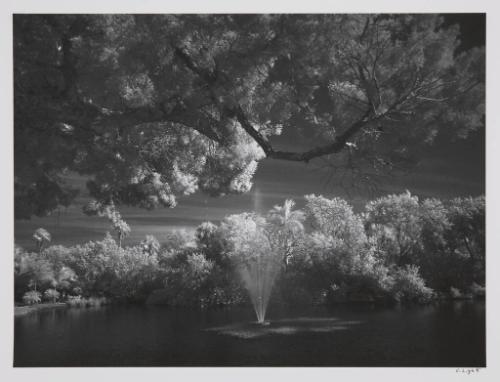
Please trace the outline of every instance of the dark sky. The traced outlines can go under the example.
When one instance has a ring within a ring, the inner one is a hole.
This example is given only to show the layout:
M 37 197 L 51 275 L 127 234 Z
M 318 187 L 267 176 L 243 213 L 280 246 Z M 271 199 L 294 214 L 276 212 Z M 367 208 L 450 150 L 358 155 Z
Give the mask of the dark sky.
M 166 232 L 172 229 L 185 228 L 191 230 L 202 222 L 207 220 L 218 221 L 228 214 L 252 210 L 264 211 L 288 198 L 294 199 L 300 208 L 303 204 L 303 195 L 311 193 L 321 194 L 328 197 L 339 196 L 346 198 L 359 211 L 370 197 L 366 192 L 354 191 L 349 194 L 333 180 L 327 184 L 324 172 L 313 170 L 315 165 L 265 159 L 260 164 L 254 179 L 254 186 L 248 194 L 214 198 L 198 193 L 188 197 L 181 198 L 176 208 L 147 211 L 136 208 L 122 208 L 121 213 L 132 229 L 132 234 L 124 243 L 133 243 L 139 241 L 147 234 L 153 234 L 161 241 L 165 239 Z M 383 180 L 377 194 L 398 193 L 407 190 L 420 197 L 453 198 L 451 197 L 485 194 L 485 131 L 478 131 L 465 140 L 449 141 L 438 141 L 426 151 L 417 167 L 408 175 Z M 100 239 L 109 228 L 109 224 L 105 219 L 85 216 L 80 210 L 85 198 L 85 192 L 77 201 L 77 205 L 70 207 L 63 212 L 44 219 L 34 218 L 29 221 L 15 221 L 15 243 L 25 246 L 31 246 L 31 234 L 37 227 L 45 227 L 53 234 L 53 243 L 71 244 L 93 239 Z M 459 23 L 462 35 L 462 49 L 484 45 L 485 37 L 485 14 L 455 14 L 446 16 L 446 24 Z M 83 188 L 84 183 L 82 179 L 75 178 L 75 182 L 81 182 Z

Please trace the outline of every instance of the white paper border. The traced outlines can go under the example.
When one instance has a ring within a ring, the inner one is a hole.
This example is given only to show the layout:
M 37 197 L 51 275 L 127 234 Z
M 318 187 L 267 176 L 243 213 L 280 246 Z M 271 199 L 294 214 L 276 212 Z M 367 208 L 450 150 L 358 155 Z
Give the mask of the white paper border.
M 382 0 L 372 1 L 350 0 L 317 0 L 297 1 L 255 0 L 249 1 L 213 0 L 209 1 L 195 0 L 164 1 L 156 0 L 89 0 L 81 1 L 57 0 L 14 0 L 0 2 L 0 63 L 2 84 L 0 96 L 1 106 L 0 149 L 2 176 L 1 198 L 2 202 L 0 270 L 3 277 L 0 292 L 2 308 L 0 327 L 0 378 L 4 381 L 109 381 L 116 377 L 121 381 L 136 381 L 140 379 L 183 381 L 298 381 L 305 380 L 348 381 L 391 380 L 408 382 L 427 380 L 445 381 L 469 378 L 476 380 L 500 380 L 499 361 L 500 329 L 498 323 L 500 293 L 499 258 L 500 192 L 497 162 L 500 158 L 499 108 L 500 70 L 499 42 L 500 30 L 499 8 L 495 1 L 477 0 Z M 364 13 L 450 13 L 487 12 L 487 89 L 486 144 L 487 170 L 486 175 L 487 231 L 487 368 L 468 376 L 457 373 L 452 368 L 168 368 L 13 368 L 13 306 L 12 302 L 13 288 L 13 143 L 12 48 L 12 13 Z

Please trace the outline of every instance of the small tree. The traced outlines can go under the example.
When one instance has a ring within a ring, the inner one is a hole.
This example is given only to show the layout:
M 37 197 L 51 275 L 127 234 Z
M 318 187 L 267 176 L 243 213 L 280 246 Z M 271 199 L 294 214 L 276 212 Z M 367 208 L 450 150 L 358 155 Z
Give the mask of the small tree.
M 54 274 L 54 269 L 48 259 L 42 258 L 37 254 L 24 252 L 25 253 L 19 253 L 16 257 L 16 277 L 28 281 L 27 283 L 29 287 L 36 291 L 39 284 L 53 284 L 55 279 Z
M 160 250 L 160 244 L 156 238 L 152 235 L 146 235 L 146 237 L 140 244 L 143 250 L 143 252 L 148 254 L 151 256 L 157 256 Z
M 264 232 L 268 240 L 272 251 L 281 257 L 286 269 L 293 256 L 296 252 L 302 241 L 304 234 L 304 227 L 303 223 L 305 219 L 304 213 L 300 210 L 292 210 L 295 204 L 293 200 L 286 200 L 283 206 L 277 205 L 272 208 L 268 213 L 266 217 L 266 225 Z
M 383 288 L 384 270 L 374 257 L 373 252 L 365 232 L 362 219 L 345 200 L 338 198 L 328 199 L 322 196 L 308 195 L 306 199 L 306 216 L 312 231 L 307 237 L 304 244 L 305 262 L 308 274 L 306 278 L 308 283 L 316 292 L 320 291 L 328 296 L 345 298 L 347 293 L 367 292 L 371 295 Z
M 456 286 L 463 287 L 462 282 L 457 281 L 461 278 L 465 264 L 464 258 L 450 250 L 449 243 L 447 237 L 451 228 L 451 224 L 448 217 L 448 210 L 444 203 L 437 199 L 425 199 L 420 206 L 420 214 L 422 225 L 421 246 L 416 264 L 418 264 L 420 273 L 426 281 L 433 289 L 441 291 L 448 291 L 451 286 Z
M 23 302 L 28 305 L 30 305 L 37 304 L 41 302 L 41 296 L 40 292 L 36 291 L 27 291 L 23 296 Z
M 96 215 L 102 217 L 106 217 L 111 223 L 113 230 L 117 233 L 118 245 L 121 249 L 122 243 L 122 239 L 130 234 L 131 230 L 128 224 L 122 219 L 121 215 L 111 200 L 109 203 L 102 203 L 95 200 L 91 200 L 83 209 L 84 213 L 90 216 Z
M 51 242 L 51 235 L 48 231 L 43 228 L 39 228 L 33 233 L 33 238 L 35 241 L 38 253 L 41 254 L 43 248 L 47 243 Z
M 399 195 L 389 195 L 369 202 L 365 208 L 365 222 L 368 233 L 374 240 L 379 256 L 383 258 L 388 263 L 395 263 L 399 265 L 411 263 L 415 261 L 414 257 L 418 252 L 421 247 L 421 241 L 423 224 L 420 214 L 420 207 L 418 197 L 412 196 L 409 191 Z
M 451 228 L 447 233 L 447 240 L 450 246 L 450 250 L 463 255 L 468 261 L 468 275 L 465 275 L 468 283 L 476 282 L 484 286 L 485 279 L 485 200 L 484 196 L 473 198 L 458 198 L 454 199 L 449 203 L 448 210 L 448 218 L 451 224 Z
M 306 209 L 307 219 L 313 230 L 308 239 L 308 244 L 310 251 L 314 256 L 313 262 L 318 262 L 317 266 L 330 270 L 330 277 L 334 274 L 327 264 L 343 267 L 343 272 L 350 273 L 357 266 L 361 263 L 362 256 L 367 250 L 367 239 L 361 217 L 355 214 L 351 206 L 344 200 L 340 198 L 327 199 L 322 196 L 306 195 Z
M 227 243 L 225 243 L 221 230 L 218 226 L 210 222 L 204 222 L 196 228 L 195 236 L 197 247 L 201 249 L 209 259 L 213 260 L 220 265 L 225 265 L 227 258 L 223 255 L 226 250 Z
M 433 295 L 433 290 L 427 287 L 424 280 L 420 276 L 418 267 L 413 265 L 407 265 L 403 267 L 396 269 L 393 276 L 394 280 L 393 289 L 393 296 L 398 301 L 416 301 L 425 302 L 430 300 Z
M 344 200 L 340 198 L 329 199 L 312 194 L 305 196 L 307 221 L 314 231 L 335 238 L 354 251 L 358 251 L 362 246 L 366 245 L 366 236 L 361 217 L 355 214 L 351 206 Z
M 46 300 L 51 302 L 54 303 L 59 299 L 60 295 L 60 293 L 55 289 L 47 289 L 44 293 L 43 295 Z

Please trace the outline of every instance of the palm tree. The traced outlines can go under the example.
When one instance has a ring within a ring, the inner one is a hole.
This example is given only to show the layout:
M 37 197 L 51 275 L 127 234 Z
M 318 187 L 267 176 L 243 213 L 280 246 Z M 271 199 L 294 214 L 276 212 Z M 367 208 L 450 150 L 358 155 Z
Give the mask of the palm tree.
M 286 269 L 291 260 L 298 243 L 304 232 L 304 227 L 303 223 L 305 219 L 304 213 L 300 210 L 292 210 L 295 205 L 293 200 L 288 199 L 282 206 L 278 205 L 274 206 L 269 212 L 266 218 L 267 225 L 266 229 L 273 251 L 281 257 Z
M 122 243 L 123 238 L 128 236 L 131 231 L 130 227 L 122 218 L 120 213 L 115 207 L 113 203 L 105 207 L 102 214 L 108 218 L 111 223 L 112 227 L 117 234 L 118 240 L 118 244 L 121 249 Z

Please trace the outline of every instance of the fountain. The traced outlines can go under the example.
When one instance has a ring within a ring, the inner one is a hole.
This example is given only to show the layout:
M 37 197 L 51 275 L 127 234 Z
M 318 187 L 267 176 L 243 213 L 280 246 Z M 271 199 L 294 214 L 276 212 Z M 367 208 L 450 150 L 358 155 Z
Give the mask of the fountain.
M 222 229 L 226 231 L 225 235 L 233 245 L 229 255 L 232 259 L 249 295 L 257 317 L 257 323 L 266 325 L 265 316 L 273 285 L 282 267 L 283 260 L 293 252 L 301 238 L 304 230 L 303 223 L 304 215 L 300 210 L 292 211 L 294 204 L 292 200 L 287 200 L 283 206 L 276 206 L 264 217 L 256 213 L 246 213 L 229 216 L 221 225 Z M 260 207 L 260 194 L 257 189 L 254 195 L 256 207 Z
M 277 260 L 275 256 L 259 253 L 249 259 L 238 265 L 238 270 L 243 281 L 244 285 L 248 292 L 257 317 L 258 324 L 266 324 L 265 317 L 267 308 L 271 294 L 272 288 L 281 267 L 281 263 Z

